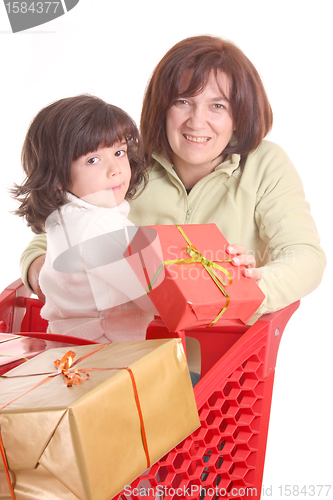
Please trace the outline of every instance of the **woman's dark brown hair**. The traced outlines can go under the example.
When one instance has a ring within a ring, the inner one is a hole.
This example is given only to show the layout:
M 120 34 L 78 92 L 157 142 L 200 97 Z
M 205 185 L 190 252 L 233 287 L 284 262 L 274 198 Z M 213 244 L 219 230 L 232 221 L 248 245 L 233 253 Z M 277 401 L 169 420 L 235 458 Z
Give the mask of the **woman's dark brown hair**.
M 22 163 L 26 178 L 22 185 L 16 185 L 11 191 L 14 197 L 21 203 L 15 214 L 24 217 L 35 233 L 44 233 L 44 224 L 47 217 L 54 211 L 67 202 L 66 193 L 71 184 L 71 163 L 80 157 L 96 150 L 100 147 L 110 147 L 117 141 L 126 140 L 128 148 L 128 156 L 131 169 L 131 181 L 126 197 L 133 198 L 139 187 L 143 187 L 147 181 L 147 172 L 142 159 L 141 141 L 138 130 L 134 122 L 124 111 L 117 107 L 109 104 L 96 97 L 88 95 L 80 95 L 75 97 L 65 98 L 51 104 L 40 111 L 32 122 L 25 139 L 22 151 Z
M 230 141 L 222 153 L 239 153 L 244 160 L 249 153 L 257 148 L 272 127 L 272 111 L 259 74 L 253 65 L 240 49 L 233 44 L 217 37 L 207 36 L 197 36 L 182 40 L 170 49 L 158 64 L 154 71 L 146 90 L 141 117 L 141 131 L 146 161 L 151 162 L 151 156 L 153 152 L 162 153 L 172 162 L 172 152 L 166 134 L 166 113 L 179 97 L 188 97 L 197 95 L 204 89 L 212 70 L 218 77 L 218 72 L 223 72 L 229 77 L 231 85 L 229 100 L 230 101 L 235 130 L 235 140 Z M 181 76 L 188 70 L 192 70 L 192 75 L 188 88 L 180 94 Z

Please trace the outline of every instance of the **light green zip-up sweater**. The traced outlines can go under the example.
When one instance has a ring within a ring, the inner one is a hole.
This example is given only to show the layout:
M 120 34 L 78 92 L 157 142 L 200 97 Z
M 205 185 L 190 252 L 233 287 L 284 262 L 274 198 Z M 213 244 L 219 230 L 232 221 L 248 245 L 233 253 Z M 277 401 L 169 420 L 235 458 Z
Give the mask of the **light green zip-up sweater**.
M 262 278 L 259 285 L 266 297 L 252 321 L 262 314 L 280 309 L 310 293 L 319 285 L 326 263 L 325 255 L 320 246 L 320 239 L 305 196 L 301 180 L 287 154 L 277 145 L 268 141 L 263 141 L 256 151 L 250 154 L 243 169 L 239 167 L 240 155 L 230 155 L 208 175 L 195 184 L 189 194 L 169 162 L 163 157 L 155 155 L 148 185 L 142 194 L 131 202 L 130 220 L 137 225 L 176 224 L 195 224 L 216 223 L 230 244 L 243 244 L 256 258 L 257 266 L 261 268 Z M 21 257 L 22 278 L 27 285 L 26 275 L 29 265 L 38 256 L 45 252 L 46 244 L 45 235 L 36 235 Z

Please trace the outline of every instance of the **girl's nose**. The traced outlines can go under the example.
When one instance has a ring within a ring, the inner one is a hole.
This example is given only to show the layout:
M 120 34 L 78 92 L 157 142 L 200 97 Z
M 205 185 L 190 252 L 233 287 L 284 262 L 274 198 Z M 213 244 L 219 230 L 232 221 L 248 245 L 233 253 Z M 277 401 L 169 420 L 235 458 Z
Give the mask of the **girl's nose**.
M 107 173 L 108 177 L 113 177 L 111 176 L 119 175 L 121 172 L 121 170 L 118 162 L 114 161 L 113 161 L 109 163 L 107 167 Z

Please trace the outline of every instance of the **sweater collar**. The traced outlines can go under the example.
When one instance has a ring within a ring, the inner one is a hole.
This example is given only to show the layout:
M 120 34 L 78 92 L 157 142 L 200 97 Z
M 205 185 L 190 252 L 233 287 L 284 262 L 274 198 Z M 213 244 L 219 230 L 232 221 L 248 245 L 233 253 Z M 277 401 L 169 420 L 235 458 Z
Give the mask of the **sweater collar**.
M 233 173 L 234 171 L 238 169 L 240 161 L 240 154 L 229 154 L 223 162 L 216 166 L 213 172 L 218 172 L 226 174 L 229 178 Z M 152 157 L 164 168 L 170 173 L 174 176 L 176 174 L 172 164 L 163 154 L 153 153 Z

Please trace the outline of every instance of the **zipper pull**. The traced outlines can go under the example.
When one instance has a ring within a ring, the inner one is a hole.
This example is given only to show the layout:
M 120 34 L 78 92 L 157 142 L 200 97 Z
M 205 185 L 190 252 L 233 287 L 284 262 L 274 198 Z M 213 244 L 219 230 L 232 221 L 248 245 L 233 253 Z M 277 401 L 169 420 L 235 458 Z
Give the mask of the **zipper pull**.
M 187 224 L 192 210 L 191 208 L 187 210 L 185 221 L 185 224 Z

